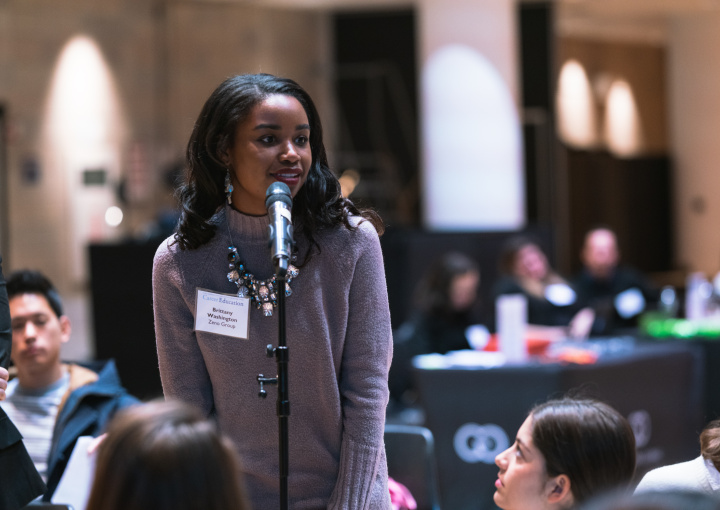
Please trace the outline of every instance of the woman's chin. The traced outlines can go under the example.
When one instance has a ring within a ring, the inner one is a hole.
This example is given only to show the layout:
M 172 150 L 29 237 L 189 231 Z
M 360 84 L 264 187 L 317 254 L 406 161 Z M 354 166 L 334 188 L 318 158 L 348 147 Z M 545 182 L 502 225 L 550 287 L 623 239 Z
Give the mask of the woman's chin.
M 502 505 L 502 498 L 499 494 L 497 490 L 494 492 L 493 499 L 495 503 L 498 507 L 503 508 Z

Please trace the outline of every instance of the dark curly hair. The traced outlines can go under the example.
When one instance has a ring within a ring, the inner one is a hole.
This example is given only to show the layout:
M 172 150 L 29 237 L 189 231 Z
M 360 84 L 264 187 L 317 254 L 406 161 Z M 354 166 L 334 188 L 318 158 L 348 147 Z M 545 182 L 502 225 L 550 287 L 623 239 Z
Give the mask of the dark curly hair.
M 348 217 L 355 215 L 370 221 L 381 235 L 385 229 L 377 212 L 365 209 L 360 210 L 349 200 L 342 197 L 338 180 L 329 169 L 319 115 L 309 94 L 293 80 L 266 74 L 246 74 L 228 78 L 218 86 L 205 103 L 193 129 L 186 151 L 187 176 L 185 184 L 178 191 L 181 207 L 181 214 L 175 238 L 182 249 L 196 249 L 211 240 L 217 227 L 208 221 L 225 204 L 224 181 L 227 170 L 222 158 L 232 147 L 237 126 L 247 118 L 253 107 L 272 95 L 279 94 L 296 98 L 305 109 L 310 127 L 310 143 L 312 162 L 306 181 L 294 198 L 293 211 L 293 222 L 296 232 L 304 232 L 312 246 L 317 246 L 313 235 L 323 229 L 340 225 L 353 229 Z

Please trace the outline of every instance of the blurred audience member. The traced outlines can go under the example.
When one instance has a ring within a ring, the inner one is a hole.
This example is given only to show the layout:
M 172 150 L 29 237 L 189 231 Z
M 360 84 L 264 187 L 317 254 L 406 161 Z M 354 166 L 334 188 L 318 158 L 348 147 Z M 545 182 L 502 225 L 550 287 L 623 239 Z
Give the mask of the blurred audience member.
M 39 272 L 25 270 L 12 273 L 7 283 L 12 332 L 12 359 L 14 363 L 5 401 L 0 404 L 17 426 L 24 438 L 24 442 L 38 471 L 46 482 L 48 489 L 43 499 L 49 500 L 56 488 L 78 437 L 87 435 L 98 436 L 103 432 L 107 422 L 118 409 L 137 403 L 122 387 L 113 361 L 109 361 L 97 372 L 75 364 L 62 363 L 60 357 L 61 346 L 69 340 L 71 332 L 70 320 L 63 312 L 60 296 L 49 280 Z
M 700 435 L 701 455 L 694 460 L 662 467 L 652 470 L 645 475 L 636 488 L 636 494 L 650 491 L 660 491 L 677 490 L 703 492 L 720 498 L 720 420 L 714 420 L 707 425 Z
M 24 445 L 21 434 L 0 406 L 0 488 L 0 510 L 17 510 L 45 492 L 46 488 L 31 459 Z M 7 366 L 10 360 L 12 340 L 11 322 L 5 281 L 2 271 L 2 257 L 0 257 L 0 401 L 5 400 L 8 376 Z
M 458 252 L 449 252 L 434 262 L 418 285 L 415 296 L 416 308 L 409 320 L 402 324 L 394 333 L 394 347 L 393 360 L 389 375 L 391 396 L 394 402 L 413 401 L 412 395 L 405 393 L 412 389 L 411 372 L 411 361 L 413 357 L 421 354 L 436 353 L 444 354 L 450 351 L 472 348 L 467 335 L 474 329 L 467 329 L 478 322 L 475 312 L 480 280 L 480 272 L 477 264 L 467 256 Z
M 720 510 L 720 499 L 705 493 L 692 491 L 671 490 L 636 493 L 632 495 L 624 494 L 612 494 L 596 498 L 581 507 L 581 510 Z
M 497 489 L 493 498 L 499 508 L 506 510 L 572 509 L 601 492 L 628 488 L 635 470 L 635 439 L 631 428 L 626 419 L 610 406 L 594 400 L 566 398 L 546 402 L 533 408 L 519 430 L 514 444 L 494 459 L 500 470 L 495 485 Z
M 99 446 L 95 477 L 86 510 L 249 510 L 241 485 L 240 471 L 232 443 L 221 435 L 212 421 L 206 420 L 198 410 L 188 404 L 175 401 L 145 403 L 122 411 L 110 423 L 106 437 Z
M 579 337 L 587 336 L 594 317 L 590 309 L 582 309 L 576 292 L 563 278 L 550 267 L 546 256 L 538 244 L 529 238 L 522 236 L 518 236 L 509 239 L 505 244 L 501 254 L 500 268 L 504 276 L 499 279 L 494 288 L 494 297 L 510 294 L 521 294 L 527 298 L 528 305 L 527 309 L 528 315 L 529 335 L 547 337 L 553 339 L 566 336 Z
M 581 303 L 594 309 L 596 316 L 592 333 L 599 334 L 608 333 L 618 329 L 636 327 L 638 316 L 650 306 L 656 306 L 659 296 L 658 292 L 648 280 L 637 271 L 620 263 L 620 254 L 615 233 L 611 229 L 604 227 L 597 227 L 587 232 L 581 254 L 583 268 L 573 282 Z

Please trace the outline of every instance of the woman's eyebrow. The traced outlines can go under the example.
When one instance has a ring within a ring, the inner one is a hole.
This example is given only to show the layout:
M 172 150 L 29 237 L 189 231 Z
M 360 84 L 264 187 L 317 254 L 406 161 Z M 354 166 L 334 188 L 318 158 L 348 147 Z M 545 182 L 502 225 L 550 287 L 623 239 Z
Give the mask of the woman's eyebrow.
M 257 130 L 267 129 L 276 130 L 280 130 L 282 126 L 275 124 L 258 124 L 252 129 Z M 310 124 L 300 124 L 295 127 L 295 130 L 310 130 Z
M 260 124 L 255 126 L 253 129 L 256 130 L 266 129 L 279 130 L 280 126 L 276 124 Z

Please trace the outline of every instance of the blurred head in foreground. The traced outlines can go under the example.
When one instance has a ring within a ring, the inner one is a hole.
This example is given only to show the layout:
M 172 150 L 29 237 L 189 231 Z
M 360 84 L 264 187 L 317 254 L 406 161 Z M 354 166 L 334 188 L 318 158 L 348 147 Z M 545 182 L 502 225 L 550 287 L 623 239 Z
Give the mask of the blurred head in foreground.
M 581 510 L 720 510 L 720 498 L 698 491 L 672 490 L 665 491 L 654 491 L 631 495 L 626 493 L 605 495 L 594 499 L 581 507 Z
M 214 423 L 206 419 L 194 408 L 184 403 L 159 401 L 133 407 L 119 413 L 108 427 L 107 436 L 99 447 L 95 477 L 86 510 L 205 510 L 248 509 L 241 487 L 238 462 L 231 444 L 218 431 Z

